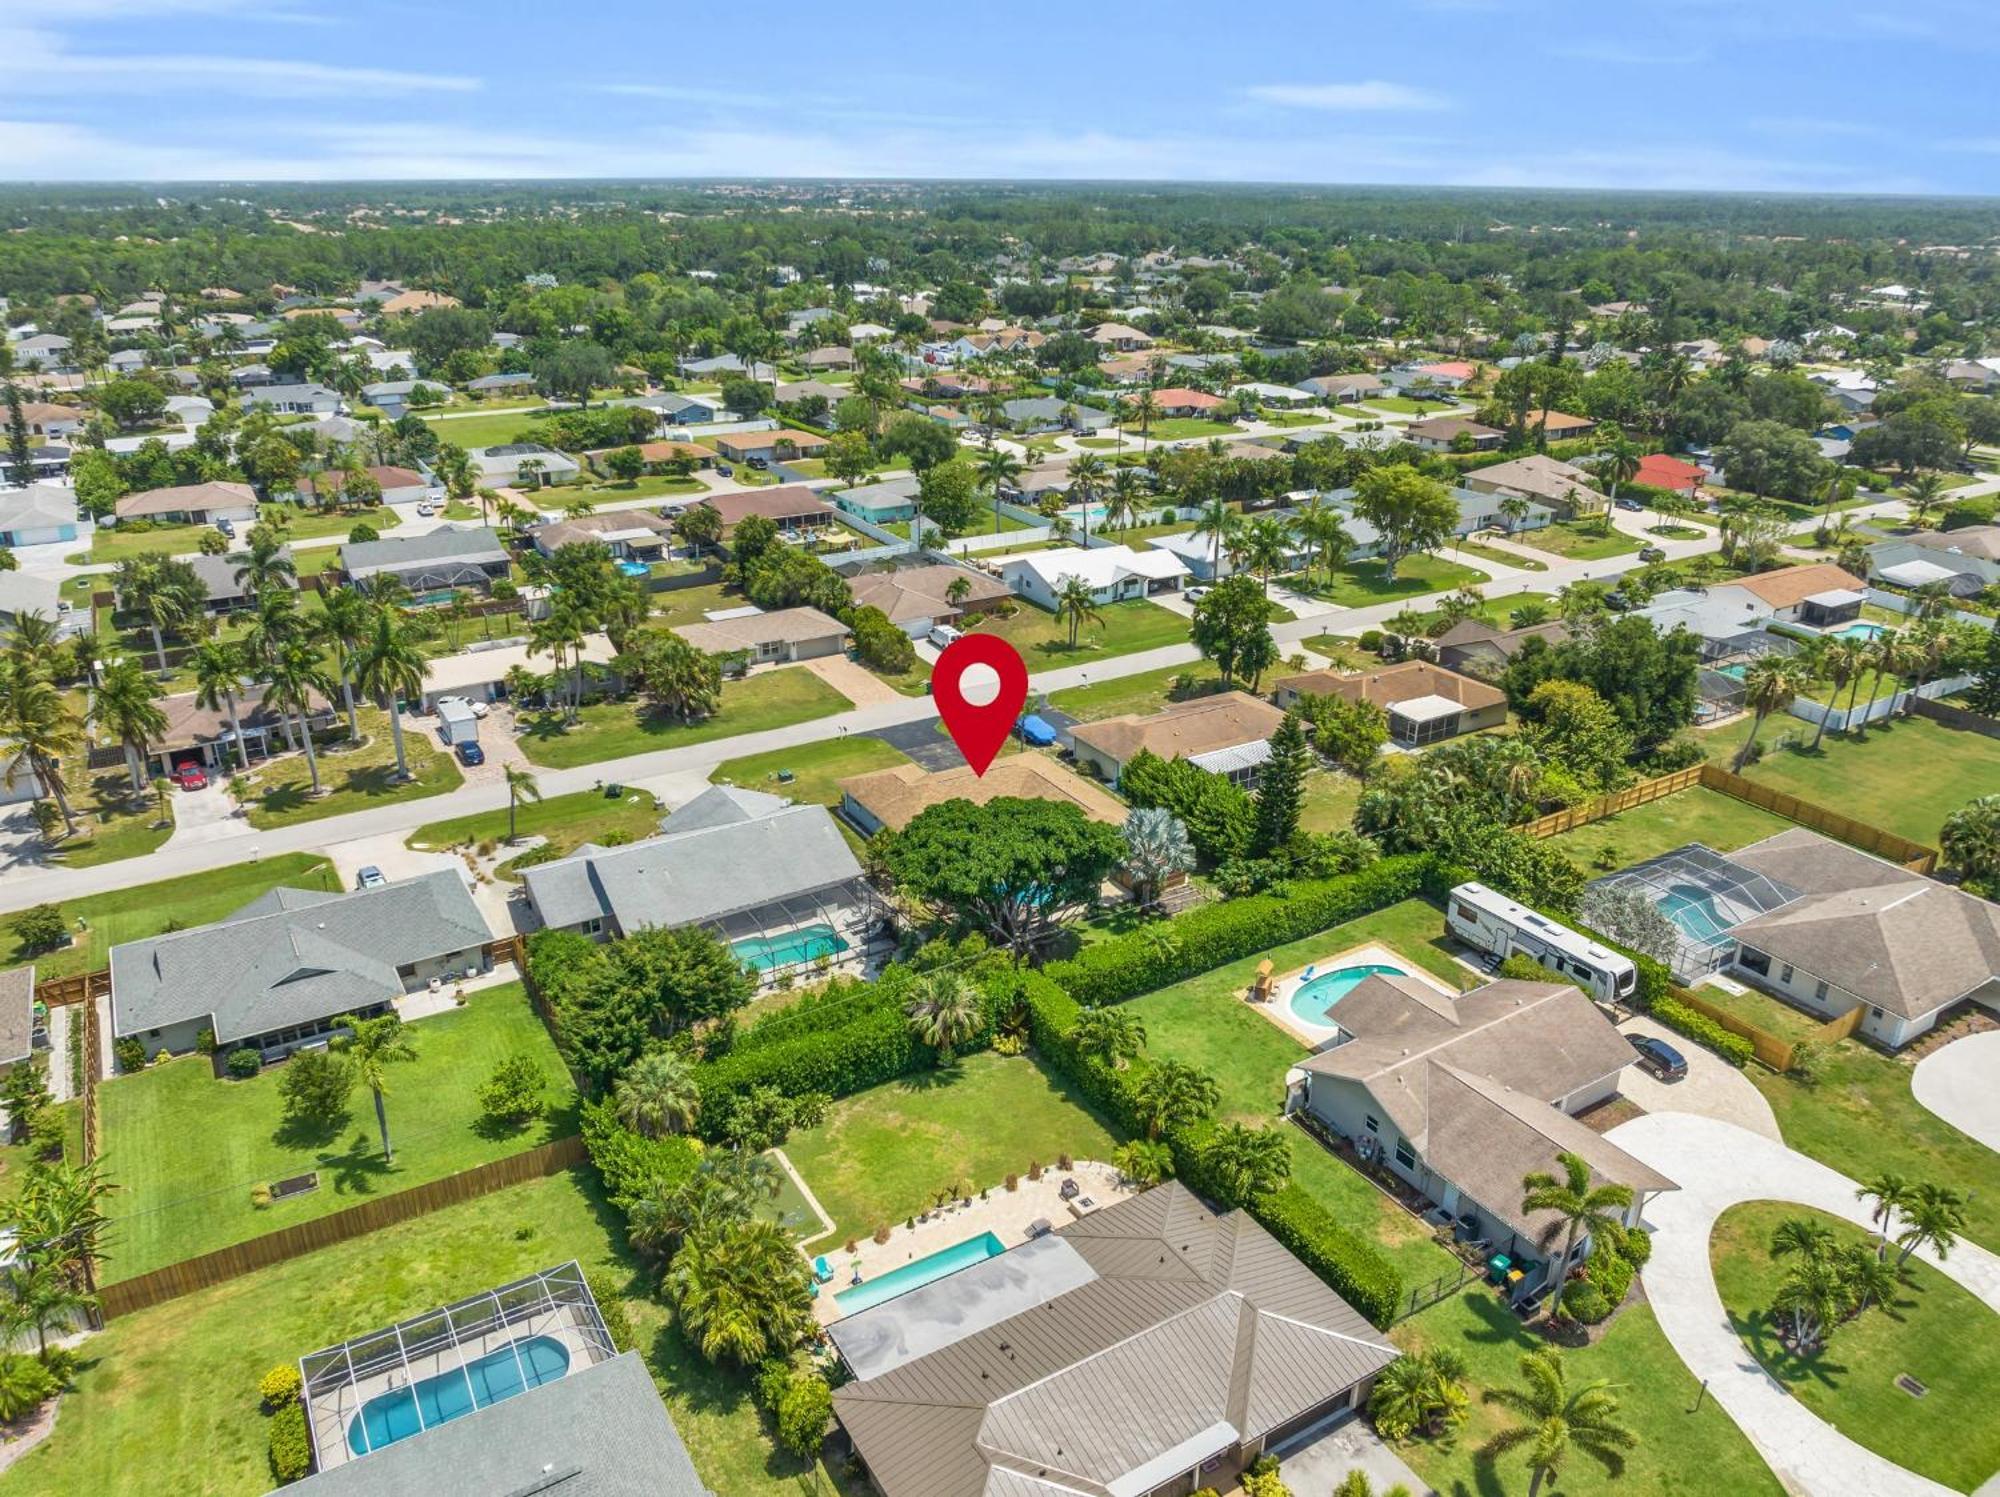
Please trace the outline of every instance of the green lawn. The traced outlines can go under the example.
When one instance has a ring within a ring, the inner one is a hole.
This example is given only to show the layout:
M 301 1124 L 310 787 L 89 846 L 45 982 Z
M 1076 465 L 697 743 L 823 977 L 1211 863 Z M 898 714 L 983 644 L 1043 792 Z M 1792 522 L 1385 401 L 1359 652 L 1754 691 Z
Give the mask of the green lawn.
M 661 475 L 647 475 L 632 481 L 610 481 L 577 485 L 563 490 L 565 502 L 579 498 L 597 506 L 609 505 L 640 498 L 687 495 L 707 492 L 707 485 L 696 478 Z
M 866 736 L 846 735 L 769 753 L 732 759 L 717 766 L 710 780 L 786 796 L 798 800 L 833 805 L 842 798 L 836 784 L 841 779 L 907 763 L 907 756 L 883 740 Z M 780 770 L 792 774 L 790 781 L 779 781 Z
M 1601 529 L 1596 520 L 1557 521 L 1545 527 L 1522 531 L 1514 538 L 1519 543 L 1572 560 L 1598 560 L 1634 553 L 1641 549 L 1641 543 L 1615 528 Z
M 1257 1125 L 1275 1120 L 1283 1099 L 1285 1073 L 1308 1053 L 1306 1045 L 1247 1005 L 1241 996 L 1266 955 L 1281 973 L 1324 959 L 1366 941 L 1381 942 L 1454 986 L 1471 976 L 1451 959 L 1443 943 L 1443 919 L 1436 907 L 1411 899 L 1295 943 L 1255 955 L 1131 1001 L 1124 1007 L 1141 1021 L 1147 1033 L 1147 1060 L 1171 1057 L 1212 1073 L 1222 1088 L 1219 1118 Z M 1304 1133 L 1293 1132 L 1294 1179 L 1348 1225 L 1372 1239 L 1414 1286 L 1453 1272 L 1456 1259 L 1433 1242 L 1425 1226 Z
M 1905 1285 L 1890 1303 L 1872 1307 L 1839 1327 L 1819 1352 L 1802 1357 L 1785 1345 L 1768 1308 L 1788 1265 L 1768 1255 L 1772 1231 L 1787 1218 L 1812 1218 L 1831 1230 L 1841 1245 L 1874 1241 L 1873 1235 L 1839 1218 L 1788 1203 L 1761 1201 L 1734 1206 L 1717 1220 L 1710 1243 L 1711 1262 L 1728 1317 L 1756 1361 L 1815 1415 L 1864 1446 L 1905 1468 L 1962 1492 L 1971 1492 L 2000 1468 L 2000 1423 L 1985 1414 L 2000 1367 L 2000 1321 L 1984 1303 L 1945 1274 L 1913 1257 L 1905 1267 Z M 1900 1373 L 1912 1376 L 1929 1389 L 1921 1398 L 1905 1392 L 1893 1381 Z
M 1307 832 L 1326 833 L 1350 826 L 1362 789 L 1362 782 L 1352 775 L 1340 770 L 1321 770 L 1314 773 L 1307 779 L 1299 829 Z
M 21 951 L 12 918 L 0 920 L 0 970 L 34 962 L 41 980 L 105 968 L 110 947 L 176 929 L 208 924 L 249 903 L 277 885 L 337 890 L 327 858 L 296 852 L 261 861 L 225 865 L 182 877 L 62 902 L 60 908 L 71 923 L 75 944 L 54 952 L 35 955 Z
M 290 503 L 267 503 L 260 507 L 261 516 L 269 521 L 284 520 L 282 530 L 287 540 L 296 541 L 334 536 L 345 538 L 357 524 L 366 523 L 379 532 L 394 528 L 401 522 L 395 506 L 377 505 L 323 511 Z
M 1022 602 L 1010 619 L 991 614 L 969 615 L 963 622 L 984 632 L 996 634 L 1012 643 L 1027 661 L 1031 670 L 1142 651 L 1188 641 L 1188 619 L 1145 600 L 1134 600 L 1103 605 L 1097 610 L 1099 621 L 1085 620 L 1072 648 L 1068 623 L 1054 614 Z
M 520 837 L 540 836 L 557 851 L 544 857 L 563 857 L 586 841 L 603 842 L 608 836 L 637 841 L 655 833 L 664 810 L 650 793 L 627 789 L 621 797 L 608 799 L 602 791 L 588 790 L 521 803 L 516 810 L 516 833 Z M 416 849 L 468 846 L 504 840 L 508 831 L 508 811 L 504 808 L 426 824 L 410 834 L 406 845 Z
M 1713 1005 L 1786 1041 L 1794 1042 L 1812 1037 L 1823 1021 L 1774 997 L 1749 988 L 1735 993 L 1714 984 L 1704 983 L 1696 988 L 1699 995 Z
M 1613 1478 L 1581 1451 L 1571 1450 L 1558 1482 L 1544 1490 L 1566 1497 L 1780 1497 L 1784 1489 L 1718 1402 L 1700 1398 L 1700 1389 L 1660 1330 L 1650 1308 L 1640 1300 L 1620 1312 L 1598 1344 L 1564 1353 L 1570 1388 L 1598 1378 L 1617 1383 L 1621 1422 L 1638 1434 L 1640 1444 L 1625 1455 L 1624 1475 Z M 1511 1416 L 1481 1397 L 1487 1389 L 1521 1386 L 1517 1362 L 1523 1352 L 1545 1344 L 1490 1292 L 1476 1285 L 1395 1327 L 1391 1337 L 1408 1351 L 1441 1344 L 1460 1351 L 1468 1364 L 1471 1407 L 1467 1422 L 1450 1441 L 1432 1443 L 1412 1441 L 1398 1452 L 1443 1497 L 1499 1497 L 1526 1492 L 1530 1478 L 1522 1450 L 1491 1459 L 1481 1451 L 1494 1434 L 1509 1426 Z
M 1308 586 L 1304 577 L 1286 579 L 1290 586 L 1343 607 L 1356 607 L 1453 590 L 1490 581 L 1488 574 L 1434 555 L 1424 554 L 1401 559 L 1393 581 L 1384 581 L 1382 561 L 1370 559 L 1350 562 L 1335 571 L 1330 586 L 1323 573 L 1314 573 Z
M 2000 741 L 1919 718 L 1872 725 L 1862 735 L 1827 735 L 1818 753 L 1768 749 L 1764 758 L 1744 771 L 1747 777 L 1935 847 L 1944 818 L 1983 791 L 2000 784 Z M 1711 756 L 1726 766 L 1750 729 L 1739 722 L 1710 734 Z M 1772 714 L 1759 736 L 1767 745 L 1786 732 L 1799 742 L 1809 741 L 1814 728 L 1787 715 Z
M 357 1087 L 345 1116 L 329 1126 L 286 1124 L 276 1066 L 245 1082 L 217 1080 L 207 1057 L 190 1056 L 105 1082 L 99 1092 L 107 1169 L 120 1188 L 110 1201 L 116 1232 L 105 1275 L 114 1282 L 520 1151 L 575 1131 L 574 1093 L 554 1046 L 519 983 L 473 993 L 464 1007 L 415 1022 L 407 1030 L 418 1059 L 393 1067 L 387 1102 L 395 1165 L 384 1164 L 370 1096 Z M 500 1060 L 516 1052 L 534 1056 L 550 1080 L 548 1113 L 520 1129 L 491 1127 L 482 1118 L 474 1095 Z M 319 1189 L 260 1210 L 250 1203 L 251 1187 L 314 1170 L 321 1176 Z
M 867 1236 L 883 1225 L 893 1226 L 931 1207 L 936 1192 L 952 1183 L 969 1190 L 1001 1189 L 1008 1173 L 1025 1175 L 1033 1162 L 1052 1167 L 1064 1152 L 1074 1159 L 1107 1160 L 1117 1141 L 1104 1122 L 1057 1077 L 1032 1059 L 987 1053 L 966 1057 L 944 1071 L 923 1070 L 836 1102 L 820 1127 L 791 1136 L 784 1149 L 836 1225 L 835 1241 Z
M 1476 560 L 1532 571 L 1547 570 L 1547 563 L 1513 552 L 1505 551 L 1470 540 L 1462 540 L 1454 543 L 1452 547 L 1453 558 L 1471 557 Z
M 533 410 L 513 410 L 447 418 L 426 414 L 420 416 L 439 438 L 465 448 L 480 448 L 536 438 L 540 425 Z
M 1174 701 L 1173 688 L 1182 680 L 1192 680 L 1200 690 L 1219 684 L 1219 672 L 1211 662 L 1202 660 L 1183 666 L 1171 666 L 1131 675 L 1111 678 L 1088 685 L 1068 688 L 1049 695 L 1049 705 L 1080 721 L 1089 722 L 1126 714 L 1156 711 Z
M 1697 786 L 1548 839 L 1551 844 L 1585 869 L 1595 872 L 1612 871 L 1692 842 L 1700 842 L 1719 852 L 1729 852 L 1793 827 L 1794 823 L 1717 791 Z
M 172 792 L 163 808 L 150 789 L 139 799 L 132 800 L 130 776 L 121 769 L 99 773 L 89 781 L 88 793 L 72 802 L 79 822 L 77 835 L 59 842 L 53 851 L 56 863 L 71 868 L 89 867 L 150 853 L 165 843 L 174 831 Z
M 622 1280 L 641 1351 L 706 1484 L 733 1497 L 798 1497 L 804 1465 L 775 1451 L 750 1400 L 747 1381 L 702 1362 L 683 1341 L 623 1246 L 623 1218 L 605 1203 L 588 1168 L 488 1195 L 117 1320 L 83 1349 L 83 1369 L 53 1438 L 0 1478 L 0 1497 L 63 1493 L 108 1497 L 257 1497 L 271 1488 L 266 1419 L 258 1410 L 255 1381 L 268 1368 L 573 1258 Z M 861 1495 L 826 1472 L 819 1478 L 819 1493 Z
M 1354 408 L 1358 411 L 1363 409 L 1374 412 L 1419 415 L 1430 415 L 1452 408 L 1454 402 L 1446 400 L 1419 401 L 1406 396 L 1392 395 L 1378 395 L 1369 397 Z
M 115 562 L 146 553 L 181 555 L 196 553 L 202 534 L 212 532 L 212 525 L 174 525 L 139 531 L 126 526 L 95 530 L 87 559 L 93 563 Z M 293 541 L 329 535 L 345 536 L 355 524 L 365 522 L 382 532 L 400 523 L 394 507 L 381 505 L 324 513 L 311 512 L 289 503 L 265 503 L 259 513 L 267 520 L 280 515 L 288 522 L 283 528 L 286 538 Z M 245 526 L 239 525 L 237 539 L 240 544 Z
M 1149 430 L 1150 440 L 1157 442 L 1216 436 L 1225 436 L 1233 433 L 1238 429 L 1231 423 L 1195 417 L 1161 418 L 1151 421 Z M 1124 426 L 1123 431 L 1134 438 L 1140 434 L 1140 426 L 1135 422 Z
M 310 770 L 304 753 L 287 754 L 252 769 L 238 798 L 250 807 L 249 820 L 260 830 L 336 816 L 386 802 L 417 800 L 458 788 L 464 779 L 452 755 L 438 748 L 429 733 L 405 727 L 404 745 L 410 780 L 399 782 L 395 777 L 395 747 L 387 719 L 379 709 L 365 708 L 358 714 L 363 744 L 350 750 L 339 743 L 318 749 L 319 768 L 324 795 L 312 799 Z
M 840 713 L 852 706 L 845 696 L 804 668 L 769 671 L 743 680 L 724 682 L 719 713 L 692 725 L 633 702 L 587 703 L 575 725 L 565 724 L 558 712 L 532 719 L 519 741 L 524 755 L 537 765 L 560 768 L 603 761 L 757 732 Z
M 667 626 L 702 621 L 707 612 L 744 607 L 747 601 L 741 594 L 727 591 L 720 581 L 663 591 L 651 595 L 654 619 Z

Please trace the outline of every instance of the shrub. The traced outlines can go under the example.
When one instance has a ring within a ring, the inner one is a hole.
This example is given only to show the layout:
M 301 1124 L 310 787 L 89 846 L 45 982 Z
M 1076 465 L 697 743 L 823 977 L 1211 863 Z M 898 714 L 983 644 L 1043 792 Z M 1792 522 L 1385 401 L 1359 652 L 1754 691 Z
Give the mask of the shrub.
M 347 539 L 349 544 L 358 544 L 380 540 L 379 532 L 374 526 L 364 521 L 351 526 Z
M 1754 1046 L 1748 1038 L 1726 1029 L 1720 1024 L 1671 997 L 1655 1000 L 1650 1009 L 1652 1016 L 1663 1024 L 1713 1050 L 1732 1065 L 1743 1067 L 1754 1057 Z
M 816 1374 L 794 1376 L 782 1395 L 776 1413 L 778 1441 L 785 1449 L 801 1460 L 809 1460 L 817 1453 L 824 1439 L 831 1414 L 831 1389 L 824 1378 Z
M 0 1419 L 14 1420 L 36 1408 L 59 1390 L 59 1374 L 51 1367 L 25 1354 L 8 1354 L 0 1358 Z M 51 1364 L 55 1360 L 52 1349 Z
M 500 1059 L 487 1081 L 478 1089 L 477 1098 L 485 1116 L 518 1127 L 543 1110 L 547 1079 L 539 1063 L 532 1055 L 516 1052 Z
M 229 1055 L 226 1062 L 226 1069 L 229 1075 L 237 1079 L 246 1079 L 256 1076 L 262 1068 L 261 1054 L 253 1048 L 244 1047 L 233 1050 Z
M 301 1404 L 295 1402 L 282 1407 L 271 1419 L 269 1433 L 269 1456 L 273 1474 L 281 1484 L 293 1482 L 307 1476 L 311 1467 L 311 1452 L 305 1411 Z
M 61 947 L 69 937 L 68 925 L 57 904 L 43 903 L 23 911 L 13 919 L 12 925 L 20 951 L 25 955 L 38 955 Z
M 1592 1255 L 1586 1274 L 1586 1280 L 1600 1289 L 1606 1301 L 1608 1309 L 1614 1309 L 1622 1303 L 1629 1291 L 1635 1270 L 1632 1264 L 1618 1253 L 1601 1249 Z
M 114 1053 L 119 1070 L 126 1072 L 142 1070 L 146 1062 L 146 1054 L 143 1042 L 134 1036 L 123 1036 L 114 1041 Z
M 620 1285 L 610 1271 L 598 1267 L 586 1271 L 585 1280 L 615 1349 L 620 1354 L 636 1346 L 636 1335 Z
M 794 1365 L 788 1357 L 772 1356 L 757 1364 L 752 1381 L 752 1397 L 758 1407 L 774 1417 L 794 1376 Z
M 701 1149 L 696 1141 L 678 1134 L 651 1140 L 619 1124 L 608 1101 L 601 1100 L 582 1108 L 580 1131 L 592 1161 L 602 1177 L 607 1195 L 621 1211 L 647 1192 L 655 1180 L 675 1185 L 692 1174 Z
M 284 1363 L 273 1366 L 260 1380 L 259 1392 L 265 1410 L 273 1410 L 298 1398 L 302 1385 L 301 1373 L 295 1363 Z
M 1358 643 L 1361 649 L 1372 653 L 1380 651 L 1383 640 L 1383 632 L 1379 629 L 1367 629 L 1362 632 L 1358 638 Z
M 197 1052 L 206 1055 L 212 1055 L 217 1047 L 215 1032 L 212 1028 L 204 1028 L 198 1032 L 195 1044 Z
M 1276 1469 L 1259 1472 L 1254 1468 L 1245 1472 L 1241 1482 L 1242 1497 L 1293 1497 L 1292 1491 L 1283 1481 Z
M 1610 1314 L 1611 1306 L 1604 1292 L 1597 1284 L 1587 1278 L 1570 1282 L 1562 1292 L 1563 1309 L 1573 1318 L 1588 1324 L 1598 1324 Z

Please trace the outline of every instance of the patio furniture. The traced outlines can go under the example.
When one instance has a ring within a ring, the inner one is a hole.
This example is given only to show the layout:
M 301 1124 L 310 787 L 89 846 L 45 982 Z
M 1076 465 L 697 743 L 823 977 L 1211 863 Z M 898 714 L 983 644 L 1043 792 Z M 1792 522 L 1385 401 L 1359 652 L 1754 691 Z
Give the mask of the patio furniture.
M 1270 1002 L 1273 997 L 1273 962 L 1267 958 L 1260 962 L 1247 994 L 1248 1002 Z
M 1079 1182 L 1072 1178 L 1064 1181 L 1059 1190 L 1059 1198 L 1065 1201 L 1069 1201 L 1078 1195 L 1081 1188 Z
M 824 1255 L 816 1257 L 814 1261 L 814 1273 L 816 1281 L 821 1283 L 830 1282 L 835 1272 Z
M 1046 1218 L 1038 1218 L 1031 1222 L 1027 1230 L 1027 1235 L 1032 1239 L 1047 1235 L 1053 1230 L 1052 1223 Z

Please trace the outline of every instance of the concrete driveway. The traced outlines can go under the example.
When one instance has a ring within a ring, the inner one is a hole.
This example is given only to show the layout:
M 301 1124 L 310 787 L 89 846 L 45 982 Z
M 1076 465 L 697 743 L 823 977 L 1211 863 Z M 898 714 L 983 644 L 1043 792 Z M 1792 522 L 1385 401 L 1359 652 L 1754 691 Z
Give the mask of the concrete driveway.
M 1926 1109 L 1992 1149 L 2000 1150 L 2000 1030 L 1963 1036 L 1925 1057 L 1915 1066 L 1910 1083 L 1914 1097 Z
M 1769 1103 L 1743 1071 L 1726 1063 L 1718 1056 L 1646 1016 L 1635 1016 L 1618 1026 L 1623 1033 L 1648 1035 L 1672 1045 L 1687 1060 L 1688 1074 L 1678 1082 L 1667 1083 L 1635 1063 L 1620 1078 L 1619 1092 L 1649 1113 L 1689 1113 L 1738 1126 L 1781 1144 L 1782 1136 Z
M 938 730 L 939 719 L 935 715 L 916 722 L 899 724 L 875 730 L 868 734 L 893 746 L 927 770 L 934 773 L 961 767 L 967 762 L 950 738 Z
M 1652 1258 L 1642 1272 L 1647 1298 L 1676 1353 L 1750 1439 L 1788 1490 L 1806 1497 L 1943 1497 L 1950 1489 L 1896 1465 L 1833 1429 L 1804 1407 L 1753 1361 L 1730 1323 L 1711 1273 L 1708 1244 L 1715 1220 L 1726 1208 L 1745 1201 L 1773 1200 L 1809 1206 L 1866 1228 L 1870 1222 L 1852 1179 L 1757 1133 L 1710 1118 L 1667 1112 L 1633 1119 L 1610 1131 L 1608 1140 L 1678 1182 L 1680 1189 L 1658 1195 L 1646 1208 L 1646 1224 L 1654 1229 Z M 1925 1249 L 1917 1254 L 2000 1311 L 2000 1257 L 1962 1240 L 1943 1263 Z
M 1377 1494 L 1390 1491 L 1400 1484 L 1416 1497 L 1435 1497 L 1434 1491 L 1357 1414 L 1315 1435 L 1308 1436 L 1303 1444 L 1279 1451 L 1281 1477 L 1295 1497 L 1329 1497 L 1350 1472 L 1359 1469 L 1367 1473 Z

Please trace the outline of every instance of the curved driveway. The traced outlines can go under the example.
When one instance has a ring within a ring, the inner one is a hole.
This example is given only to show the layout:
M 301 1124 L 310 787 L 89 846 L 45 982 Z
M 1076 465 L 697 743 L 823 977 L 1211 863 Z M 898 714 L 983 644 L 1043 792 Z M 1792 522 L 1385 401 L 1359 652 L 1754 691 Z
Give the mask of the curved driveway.
M 1612 1142 L 1678 1182 L 1681 1188 L 1655 1198 L 1646 1209 L 1647 1224 L 1654 1228 L 1654 1252 L 1641 1277 L 1662 1329 L 1682 1360 L 1737 1423 L 1789 1490 L 1811 1497 L 1944 1497 L 1951 1489 L 1904 1469 L 1843 1435 L 1809 1411 L 1757 1365 L 1730 1324 L 1709 1268 L 1709 1238 L 1715 1219 L 1727 1208 L 1744 1201 L 1775 1200 L 1810 1206 L 1867 1228 L 1867 1208 L 1855 1198 L 1855 1181 L 1752 1131 L 1716 1119 L 1660 1112 L 1625 1122 L 1607 1135 Z M 1925 1250 L 1921 1256 L 2000 1312 L 2000 1257 L 1962 1241 L 1944 1263 Z
M 1967 1035 L 1946 1045 L 1922 1059 L 1914 1069 L 1911 1079 L 1912 1093 L 1920 1105 L 1990 1148 L 2000 1151 L 2000 1030 Z

